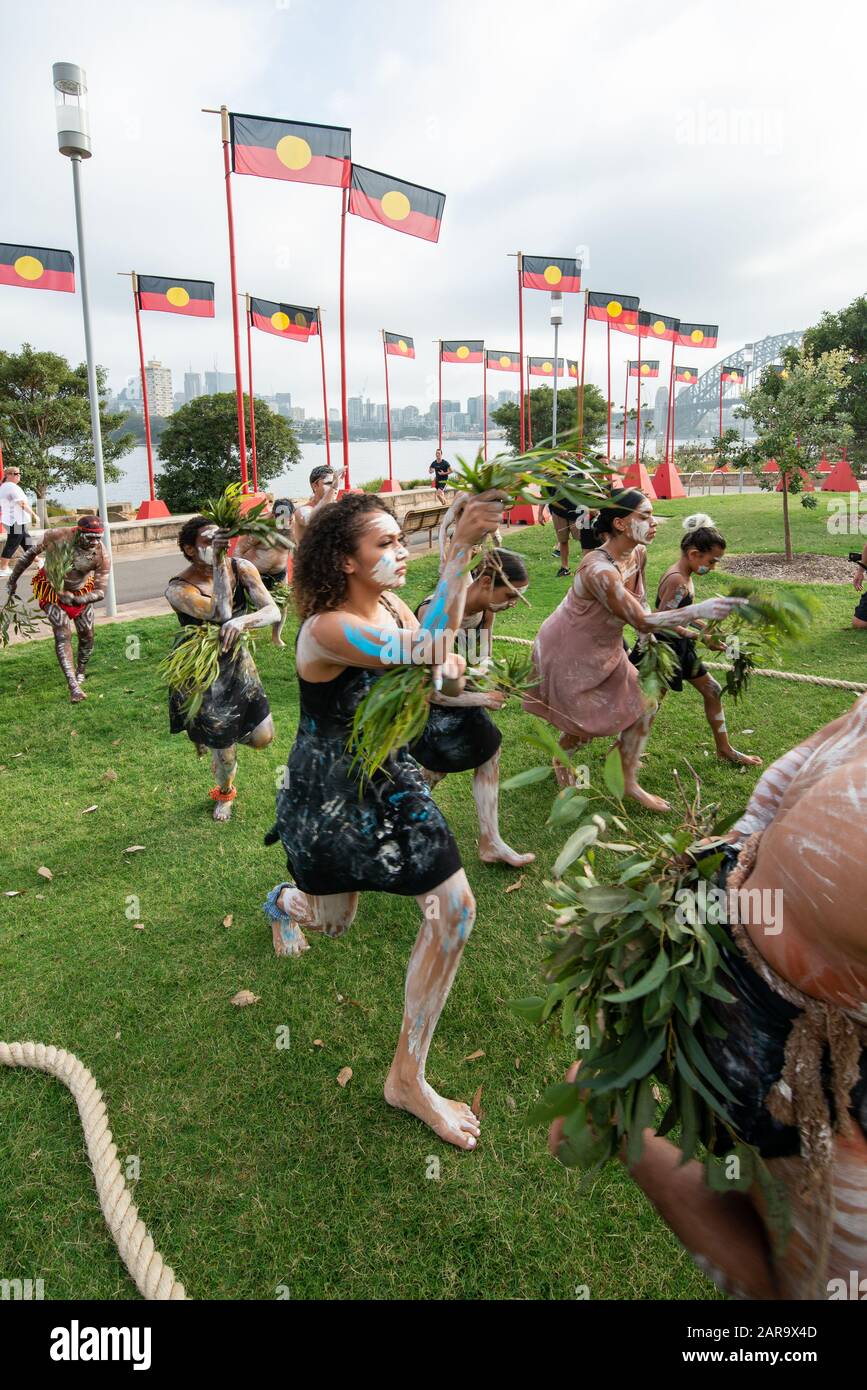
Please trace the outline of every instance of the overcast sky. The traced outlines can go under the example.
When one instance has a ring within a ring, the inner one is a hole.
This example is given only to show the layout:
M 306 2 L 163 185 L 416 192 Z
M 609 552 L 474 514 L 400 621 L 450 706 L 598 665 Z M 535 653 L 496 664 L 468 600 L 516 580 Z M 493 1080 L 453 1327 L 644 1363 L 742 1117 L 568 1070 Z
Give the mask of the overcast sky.
M 447 193 L 441 239 L 435 246 L 351 216 L 348 220 L 348 392 L 384 400 L 380 327 L 415 336 L 417 361 L 392 363 L 392 403 L 425 406 L 436 395 L 436 338 L 477 337 L 495 348 L 517 349 L 516 274 L 507 252 L 584 256 L 586 288 L 640 295 L 644 309 L 720 324 L 720 352 L 693 353 L 702 369 L 746 341 L 807 326 L 826 308 L 837 309 L 865 289 L 864 66 L 866 11 L 851 0 L 819 7 L 796 0 L 637 3 L 564 0 L 431 0 L 426 4 L 372 0 L 189 0 L 143 4 L 34 1 L 4 8 L 4 168 L 0 240 L 76 250 L 70 168 L 56 150 L 51 63 L 74 61 L 87 68 L 95 156 L 83 167 L 96 352 L 118 390 L 138 368 L 128 271 L 215 280 L 217 316 L 212 322 L 155 313 L 143 315 L 146 354 L 172 367 L 177 390 L 187 367 L 232 369 L 232 331 L 219 117 L 199 114 L 202 106 L 351 127 L 355 161 Z M 239 286 L 263 297 L 324 306 L 330 405 L 339 405 L 338 340 L 339 190 L 234 176 Z M 82 359 L 81 301 L 68 295 L 0 287 L 0 347 L 14 350 L 24 341 Z M 256 390 L 286 390 L 312 414 L 321 406 L 318 349 L 255 334 Z M 525 295 L 526 352 L 551 352 L 547 295 Z M 481 368 L 445 366 L 444 396 L 463 399 L 481 391 Z M 564 354 L 579 355 L 579 296 L 567 297 Z M 604 382 L 604 327 L 590 326 L 590 378 Z M 615 363 L 631 353 L 624 335 L 613 334 Z M 513 377 L 489 374 L 489 391 L 513 386 Z

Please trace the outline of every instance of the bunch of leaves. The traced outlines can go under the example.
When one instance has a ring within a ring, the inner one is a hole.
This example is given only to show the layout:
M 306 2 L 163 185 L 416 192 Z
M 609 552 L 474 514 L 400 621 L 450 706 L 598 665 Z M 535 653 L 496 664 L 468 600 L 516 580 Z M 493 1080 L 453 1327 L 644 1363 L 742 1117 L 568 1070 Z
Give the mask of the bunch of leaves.
M 73 540 L 65 539 L 49 544 L 44 553 L 44 571 L 49 583 L 58 595 L 66 590 L 66 577 L 73 565 L 75 548 Z
M 172 694 L 183 696 L 181 710 L 188 725 L 196 718 L 202 706 L 204 695 L 219 675 L 221 648 L 221 626 L 215 622 L 186 626 L 178 636 L 172 650 L 159 666 L 158 673 Z M 251 634 L 244 632 L 230 651 L 231 660 L 237 660 L 242 648 L 249 648 Z
M 537 1024 L 558 1015 L 563 1035 L 575 1039 L 582 1061 L 578 1080 L 549 1086 L 532 1112 L 531 1123 L 547 1123 L 564 1116 L 562 1162 L 582 1169 L 588 1182 L 624 1149 L 630 1165 L 640 1159 L 644 1129 L 666 1134 L 677 1128 L 684 1163 L 704 1146 L 708 1185 L 722 1191 L 742 1190 L 759 1181 L 774 1210 L 775 1238 L 785 1240 L 786 1222 L 779 1189 L 756 1151 L 738 1140 L 727 1107 L 735 1098 L 706 1055 L 706 1038 L 726 1036 L 713 1011 L 714 1001 L 733 1001 L 723 982 L 727 969 L 720 950 L 731 945 L 720 922 L 725 910 L 698 890 L 712 879 L 723 859 L 723 836 L 735 817 L 719 822 L 715 806 L 702 807 L 698 778 L 691 801 L 684 793 L 684 822 L 674 832 L 646 830 L 623 805 L 624 780 L 619 751 L 613 748 L 603 768 L 604 791 L 569 785 L 556 796 L 549 822 L 571 830 L 554 865 L 549 908 L 554 918 L 545 964 L 546 993 L 513 1002 L 513 1010 Z M 564 753 L 548 730 L 540 729 L 530 740 L 564 762 Z M 503 785 L 512 786 L 551 774 L 549 767 L 530 769 Z M 603 878 L 598 871 L 601 850 L 617 856 L 615 871 Z M 663 1116 L 658 1117 L 662 1086 L 668 1093 Z
M 292 591 L 290 587 L 287 583 L 281 581 L 275 585 L 271 591 L 271 599 L 278 607 L 283 615 L 287 612 L 292 602 Z
M 356 709 L 348 744 L 353 757 L 352 769 L 358 771 L 361 787 L 383 768 L 393 752 L 420 736 L 427 721 L 430 696 L 433 690 L 431 668 L 422 664 L 391 667 L 375 680 Z
M 639 684 L 644 694 L 650 699 L 658 701 L 671 685 L 671 679 L 677 669 L 677 657 L 670 644 L 656 636 L 649 636 L 643 643 L 637 667 L 639 678 Z
M 505 493 L 513 504 L 521 502 L 539 505 L 540 495 L 531 489 L 554 488 L 559 496 L 576 506 L 590 508 L 599 506 L 610 494 L 610 464 L 601 457 L 586 452 L 580 457 L 557 448 L 541 445 L 516 456 L 500 455 L 485 463 L 481 451 L 472 463 L 458 457 L 450 482 L 455 491 L 476 494 L 496 490 Z
M 273 516 L 263 516 L 268 504 L 265 499 L 246 510 L 242 510 L 243 489 L 241 483 L 237 482 L 228 485 L 220 497 L 207 499 L 200 509 L 201 515 L 231 537 L 246 535 L 253 537 L 260 545 L 289 548 L 290 541 L 286 533 L 279 529 Z
M 708 624 L 703 631 L 704 641 L 721 642 L 732 663 L 726 674 L 726 693 L 736 700 L 747 688 L 752 675 L 758 667 L 779 664 L 782 647 L 787 643 L 804 640 L 818 608 L 817 600 L 810 594 L 803 595 L 783 590 L 776 592 L 763 592 L 750 583 L 738 583 L 729 588 L 730 595 L 748 600 L 725 619 Z
M 10 593 L 0 608 L 0 647 L 6 648 L 14 638 L 30 638 L 37 635 L 40 624 L 44 621 L 42 613 L 35 613 L 24 604 L 14 593 Z
M 468 682 L 474 689 L 502 691 L 511 695 L 520 693 L 536 684 L 538 680 L 533 661 L 531 650 L 516 645 L 508 647 L 504 655 L 495 657 L 486 663 L 483 671 L 468 671 Z

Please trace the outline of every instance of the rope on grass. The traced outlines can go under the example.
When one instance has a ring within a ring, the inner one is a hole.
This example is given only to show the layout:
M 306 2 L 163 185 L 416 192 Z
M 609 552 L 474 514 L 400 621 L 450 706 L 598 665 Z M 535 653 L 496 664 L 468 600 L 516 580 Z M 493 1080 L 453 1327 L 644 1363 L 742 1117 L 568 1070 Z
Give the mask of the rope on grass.
M 850 690 L 861 693 L 867 692 L 867 684 L 807 674 L 764 668 L 756 668 L 750 674 L 799 683 L 807 683 L 819 686 Z M 532 645 L 531 639 L 494 634 L 494 640 L 526 645 Z M 732 669 L 724 663 L 707 661 L 705 665 L 710 669 L 719 670 L 727 670 Z
M 92 1074 L 76 1056 L 62 1049 L 28 1041 L 8 1043 L 0 1041 L 0 1065 L 41 1070 L 64 1082 L 76 1100 L 102 1211 L 124 1264 L 145 1300 L 183 1300 L 187 1297 L 183 1284 L 177 1281 L 174 1272 L 163 1260 L 139 1215 L 123 1176 L 108 1124 L 106 1108 Z

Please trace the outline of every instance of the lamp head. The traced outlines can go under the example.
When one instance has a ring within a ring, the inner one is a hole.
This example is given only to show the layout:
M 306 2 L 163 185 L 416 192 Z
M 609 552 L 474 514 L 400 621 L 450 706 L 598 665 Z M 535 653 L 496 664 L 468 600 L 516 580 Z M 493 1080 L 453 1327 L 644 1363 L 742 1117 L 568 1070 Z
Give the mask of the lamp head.
M 77 65 L 69 63 L 54 63 L 53 68 L 53 83 L 55 90 L 55 104 L 59 151 L 69 157 L 89 158 L 92 153 L 87 96 L 87 81 L 85 71 Z

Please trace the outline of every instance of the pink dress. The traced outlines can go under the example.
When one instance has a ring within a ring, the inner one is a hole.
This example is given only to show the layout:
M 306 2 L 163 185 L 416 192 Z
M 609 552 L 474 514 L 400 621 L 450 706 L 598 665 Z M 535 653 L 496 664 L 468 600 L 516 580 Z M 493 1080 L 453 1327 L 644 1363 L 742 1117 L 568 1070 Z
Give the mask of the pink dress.
M 631 725 L 645 712 L 646 704 L 639 687 L 637 670 L 630 662 L 623 644 L 624 620 L 608 611 L 599 577 L 606 570 L 616 569 L 625 588 L 644 605 L 646 546 L 638 545 L 620 564 L 603 548 L 585 553 L 566 598 L 540 627 L 534 646 L 534 662 L 540 683 L 525 695 L 524 709 L 546 720 L 564 732 L 589 738 L 618 734 Z

